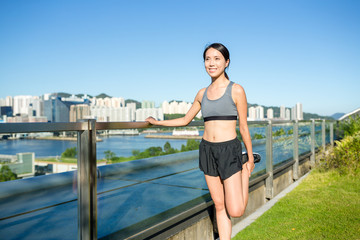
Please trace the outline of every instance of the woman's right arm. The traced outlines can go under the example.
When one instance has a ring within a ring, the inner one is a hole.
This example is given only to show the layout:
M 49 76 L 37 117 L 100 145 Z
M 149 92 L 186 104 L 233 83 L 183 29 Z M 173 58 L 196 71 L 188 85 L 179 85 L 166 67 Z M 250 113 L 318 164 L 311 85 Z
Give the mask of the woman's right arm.
M 205 90 L 205 88 L 200 90 L 197 94 L 193 103 L 191 107 L 184 117 L 170 120 L 166 120 L 160 121 L 157 120 L 152 117 L 148 117 L 148 118 L 144 120 L 146 121 L 153 125 L 166 126 L 176 127 L 181 126 L 185 126 L 189 124 L 194 118 L 200 110 L 201 108 L 201 100 Z

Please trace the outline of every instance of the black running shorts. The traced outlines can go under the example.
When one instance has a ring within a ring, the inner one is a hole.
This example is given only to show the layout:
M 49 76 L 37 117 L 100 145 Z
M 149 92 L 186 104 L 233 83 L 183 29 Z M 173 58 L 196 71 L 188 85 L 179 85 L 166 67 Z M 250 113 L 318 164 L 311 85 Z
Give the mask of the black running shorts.
M 221 179 L 224 180 L 228 178 L 237 172 L 242 170 L 242 165 L 245 163 L 242 163 L 242 148 L 241 143 L 236 137 L 235 139 L 223 142 L 210 142 L 203 139 L 202 140 L 199 146 L 199 168 L 203 171 L 205 175 L 214 176 L 220 176 Z

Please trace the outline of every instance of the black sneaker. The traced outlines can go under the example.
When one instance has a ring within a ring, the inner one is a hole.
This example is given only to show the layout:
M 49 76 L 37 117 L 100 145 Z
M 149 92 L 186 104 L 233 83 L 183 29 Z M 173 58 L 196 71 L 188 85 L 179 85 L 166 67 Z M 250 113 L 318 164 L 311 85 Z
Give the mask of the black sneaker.
M 254 163 L 256 163 L 260 162 L 261 158 L 261 155 L 258 153 L 253 153 L 254 159 Z M 248 153 L 246 152 L 242 152 L 242 160 L 243 164 L 247 162 L 248 160 Z

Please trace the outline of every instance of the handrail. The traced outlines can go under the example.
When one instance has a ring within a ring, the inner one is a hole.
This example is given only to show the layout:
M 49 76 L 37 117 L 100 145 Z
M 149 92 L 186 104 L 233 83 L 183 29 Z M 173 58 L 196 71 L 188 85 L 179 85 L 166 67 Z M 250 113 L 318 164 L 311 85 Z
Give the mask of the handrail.
M 87 130 L 88 126 L 87 122 L 64 122 L 62 123 L 0 123 L 0 132 L 1 134 L 6 133 L 21 133 L 42 132 L 48 132 L 69 131 L 78 131 Z

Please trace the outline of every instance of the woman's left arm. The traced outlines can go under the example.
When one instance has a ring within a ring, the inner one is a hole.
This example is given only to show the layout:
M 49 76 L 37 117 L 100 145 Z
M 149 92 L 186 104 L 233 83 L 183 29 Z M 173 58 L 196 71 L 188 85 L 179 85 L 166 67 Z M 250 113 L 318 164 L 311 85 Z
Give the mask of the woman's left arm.
M 247 122 L 247 101 L 245 92 L 242 86 L 238 85 L 239 84 L 234 84 L 233 89 L 234 102 L 235 102 L 237 109 L 239 120 L 239 127 L 240 133 L 248 154 L 248 161 L 246 164 L 247 169 L 248 167 L 249 173 L 249 177 L 255 166 L 254 163 L 254 159 L 253 155 L 251 138 Z

